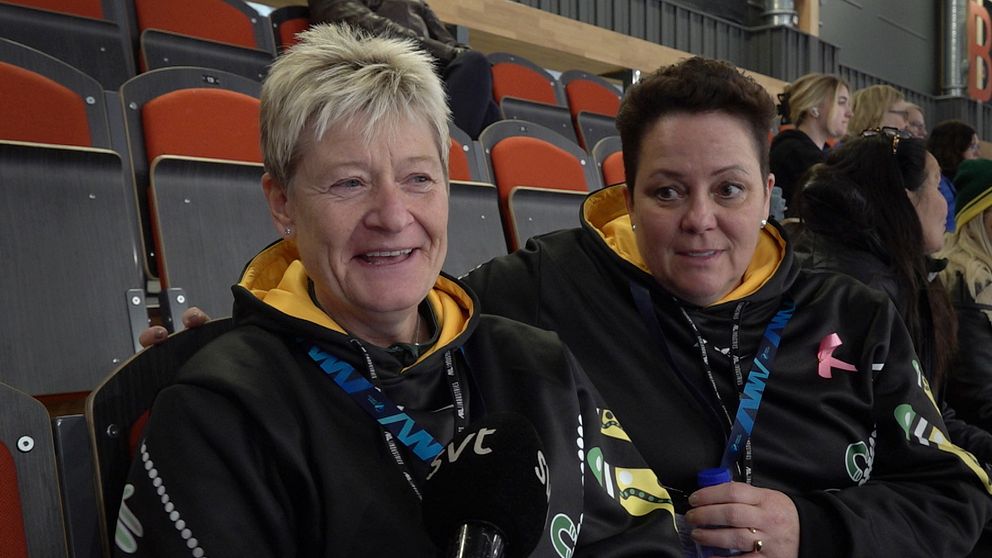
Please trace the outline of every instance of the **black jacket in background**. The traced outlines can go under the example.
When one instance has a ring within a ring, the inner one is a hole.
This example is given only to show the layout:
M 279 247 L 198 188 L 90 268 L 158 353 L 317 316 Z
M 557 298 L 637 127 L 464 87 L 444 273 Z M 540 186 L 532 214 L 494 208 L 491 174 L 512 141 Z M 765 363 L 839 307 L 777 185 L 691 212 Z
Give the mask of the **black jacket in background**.
M 959 273 L 948 287 L 958 320 L 958 332 L 959 346 L 968 348 L 958 352 L 953 373 L 948 379 L 946 389 L 946 399 L 958 411 L 960 418 L 987 431 L 992 432 L 992 325 L 985 313 L 992 308 L 978 303 L 971 297 L 963 277 Z
M 788 216 L 797 216 L 795 194 L 800 185 L 799 181 L 810 167 L 825 160 L 825 153 L 802 131 L 795 129 L 781 131 L 773 138 L 770 150 L 769 168 L 775 177 L 775 185 L 782 188 Z
M 444 67 L 456 57 L 459 51 L 468 47 L 458 43 L 437 17 L 426 2 L 419 0 L 308 0 L 311 23 L 345 23 L 369 31 L 378 36 L 415 39 Z

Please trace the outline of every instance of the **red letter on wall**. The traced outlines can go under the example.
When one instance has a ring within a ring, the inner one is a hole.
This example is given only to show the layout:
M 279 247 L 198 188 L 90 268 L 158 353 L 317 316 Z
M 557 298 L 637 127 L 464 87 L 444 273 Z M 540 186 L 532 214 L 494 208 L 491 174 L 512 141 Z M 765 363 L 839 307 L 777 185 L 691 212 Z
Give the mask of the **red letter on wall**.
M 992 98 L 992 81 L 989 77 L 989 72 L 992 68 L 992 58 L 989 53 L 992 48 L 992 42 L 989 35 L 992 30 L 992 20 L 987 9 L 983 6 L 983 0 L 968 1 L 967 22 L 968 60 L 968 96 L 978 101 L 985 102 Z

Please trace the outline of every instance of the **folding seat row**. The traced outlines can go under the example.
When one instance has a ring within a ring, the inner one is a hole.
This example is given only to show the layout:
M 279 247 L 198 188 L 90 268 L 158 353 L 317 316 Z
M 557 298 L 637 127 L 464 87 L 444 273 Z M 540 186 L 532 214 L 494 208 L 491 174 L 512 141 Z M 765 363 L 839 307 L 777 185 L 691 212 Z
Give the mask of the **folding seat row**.
M 269 18 L 261 16 L 243 0 L 83 0 L 64 1 L 46 0 L 1 0 L 0 5 L 0 36 L 30 46 L 64 61 L 97 79 L 106 90 L 115 90 L 125 81 L 136 74 L 135 51 L 139 70 L 144 71 L 171 66 L 197 66 L 224 70 L 256 80 L 263 78 L 276 53 L 277 41 Z
M 617 134 L 614 121 L 620 104 L 621 92 L 606 79 L 578 70 L 565 71 L 558 80 L 541 67 L 516 54 L 494 53 L 487 56 L 492 64 L 493 82 L 493 95 L 506 119 L 517 119 L 537 123 L 555 131 L 590 151 L 601 138 Z

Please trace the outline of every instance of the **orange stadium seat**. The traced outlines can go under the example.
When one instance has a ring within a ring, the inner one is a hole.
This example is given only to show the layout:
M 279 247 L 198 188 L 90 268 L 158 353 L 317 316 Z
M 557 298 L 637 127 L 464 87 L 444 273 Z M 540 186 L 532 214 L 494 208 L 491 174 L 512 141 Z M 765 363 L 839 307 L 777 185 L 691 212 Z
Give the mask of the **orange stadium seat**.
M 621 142 L 619 136 L 611 136 L 601 139 L 594 147 L 592 153 L 593 158 L 602 176 L 604 185 L 609 186 L 626 182 L 623 162 Z
M 109 148 L 111 143 L 103 90 L 98 82 L 67 64 L 38 51 L 11 41 L 0 39 L 0 99 L 4 100 L 0 108 L 0 140 L 5 140 Z
M 49 415 L 45 407 L 34 398 L 0 382 L 0 407 L 3 411 L 4 420 L 0 421 L 0 543 L 0 555 L 12 558 L 26 558 L 38 556 L 66 556 L 67 549 L 59 493 L 55 454 Z
M 280 52 L 296 44 L 297 40 L 296 35 L 310 27 L 309 10 L 307 6 L 290 5 L 279 8 L 270 13 L 269 18 L 273 29 L 275 45 Z
M 479 140 L 489 158 L 491 170 L 499 194 L 501 211 L 508 249 L 515 250 L 520 239 L 516 238 L 509 216 L 509 201 L 511 190 L 519 186 L 586 192 L 599 189 L 602 184 L 596 168 L 588 154 L 553 131 L 532 123 L 516 121 L 502 121 L 492 124 L 483 131 Z
M 3 0 L 6 2 L 33 8 L 68 14 L 95 19 L 104 19 L 106 0 Z
M 462 130 L 449 121 L 449 132 L 451 143 L 448 168 L 449 172 L 449 180 L 458 181 L 465 181 L 488 182 L 489 178 L 483 167 L 483 158 L 480 157 L 478 143 Z
M 144 71 L 172 66 L 195 66 L 215 68 L 258 80 L 263 78 L 275 53 L 274 40 L 266 18 L 262 17 L 252 8 L 239 0 L 134 0 L 135 15 L 140 36 L 141 65 Z
M 493 88 L 493 98 L 499 106 L 504 118 L 522 120 L 536 123 L 557 132 L 566 138 L 577 143 L 575 132 L 559 83 L 550 73 L 532 62 L 518 55 L 502 53 L 492 53 L 487 56 L 492 66 Z
M 580 145 L 590 151 L 601 138 L 616 134 L 615 120 L 620 104 L 621 94 L 613 85 L 601 77 L 578 70 L 568 70 L 561 75 L 560 80 L 565 92 L 573 122 Z
M 220 71 L 201 68 L 164 68 L 139 75 L 123 85 L 120 92 L 139 208 L 146 251 L 148 272 L 155 276 L 158 267 L 154 257 L 151 214 L 148 202 L 148 189 L 152 181 L 151 170 L 159 157 L 166 156 L 194 157 L 254 163 L 260 163 L 259 105 L 260 83 L 244 77 Z
M 104 90 L 114 90 L 135 73 L 128 23 L 122 9 L 115 9 L 118 0 L 0 0 L 0 36 L 38 50 L 74 67 L 99 82 Z

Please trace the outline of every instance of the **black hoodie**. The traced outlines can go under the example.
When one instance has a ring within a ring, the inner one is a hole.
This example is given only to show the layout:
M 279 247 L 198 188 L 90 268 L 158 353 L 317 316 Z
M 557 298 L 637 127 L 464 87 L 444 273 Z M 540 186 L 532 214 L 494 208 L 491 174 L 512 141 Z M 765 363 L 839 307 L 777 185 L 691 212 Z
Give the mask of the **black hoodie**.
M 474 296 L 453 279 L 441 275 L 425 302 L 437 323 L 437 342 L 407 368 L 392 354 L 348 335 L 313 303 L 308 292 L 308 278 L 292 244 L 280 241 L 256 257 L 235 289 L 235 329 L 201 350 L 180 370 L 176 383 L 159 394 L 125 490 L 116 537 L 117 556 L 297 557 L 429 557 L 438 554 L 421 523 L 420 502 L 388 448 L 378 423 L 317 367 L 307 353 L 313 345 L 348 364 L 368 378 L 365 350 L 381 381 L 382 391 L 438 440 L 445 444 L 454 430 L 453 396 L 445 379 L 449 360 L 462 379 L 468 423 L 491 413 L 513 412 L 529 419 L 542 441 L 551 479 L 549 512 L 534 557 L 590 556 L 682 556 L 669 497 L 631 445 L 628 438 L 556 335 L 498 317 L 477 314 Z M 397 443 L 413 477 L 420 487 L 429 467 Z M 473 498 L 472 486 L 465 486 L 465 498 Z
M 572 349 L 590 378 L 612 405 L 637 447 L 674 496 L 677 511 L 686 511 L 678 497 L 694 490 L 697 471 L 718 465 L 727 440 L 727 422 L 705 373 L 695 334 L 682 313 L 683 309 L 701 332 L 720 396 L 731 417 L 737 410 L 738 392 L 730 356 L 736 353 L 746 375 L 766 325 L 788 295 L 798 307 L 784 332 L 753 433 L 753 485 L 785 492 L 798 508 L 801 532 L 800 557 L 963 556 L 970 550 L 992 510 L 989 477 L 970 455 L 948 442 L 945 429 L 900 318 L 886 297 L 845 276 L 800 270 L 785 239 L 774 226 L 766 226 L 742 285 L 710 307 L 697 307 L 673 298 L 648 272 L 633 237 L 620 186 L 592 193 L 583 206 L 583 227 L 532 238 L 524 249 L 486 264 L 464 278 L 480 298 L 484 310 L 556 331 Z M 633 303 L 631 285 L 647 288 L 675 366 L 670 365 L 662 343 Z M 854 372 L 821 363 L 821 343 L 835 333 L 843 343 L 830 356 L 856 368 Z M 731 348 L 734 316 L 741 307 L 739 350 Z

